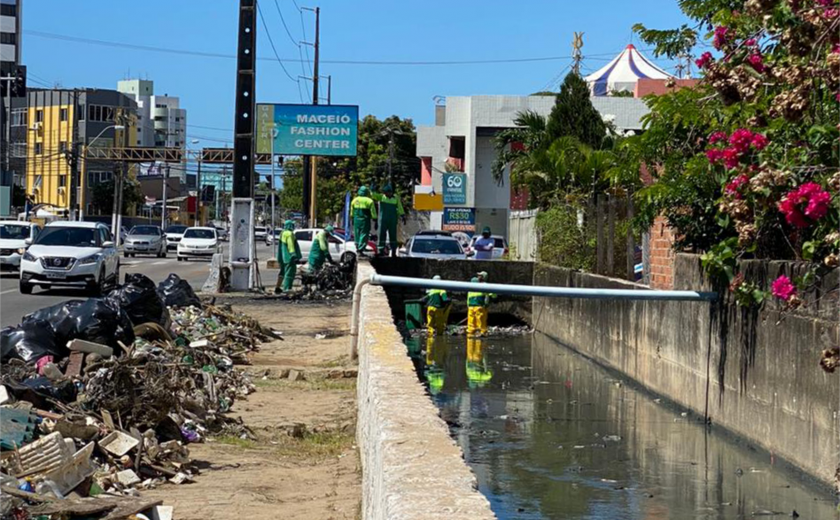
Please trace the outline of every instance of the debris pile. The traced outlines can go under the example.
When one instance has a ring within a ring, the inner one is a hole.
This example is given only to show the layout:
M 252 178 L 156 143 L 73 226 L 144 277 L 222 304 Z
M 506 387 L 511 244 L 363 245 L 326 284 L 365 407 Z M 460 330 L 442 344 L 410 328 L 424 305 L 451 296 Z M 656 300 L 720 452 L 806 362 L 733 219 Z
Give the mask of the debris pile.
M 148 489 L 167 481 L 178 484 L 190 481 L 197 472 L 189 457 L 188 443 L 203 441 L 208 433 L 221 432 L 242 436 L 249 436 L 242 423 L 225 415 L 235 401 L 254 391 L 254 385 L 233 364 L 247 363 L 249 354 L 259 349 L 260 342 L 281 339 L 278 332 L 265 329 L 254 320 L 221 306 L 203 305 L 188 284 L 173 274 L 158 287 L 143 275 L 127 275 L 125 284 L 103 298 L 77 300 L 46 308 L 24 318 L 20 326 L 0 331 L 2 350 L 0 381 L 0 479 L 3 491 L 0 506 L 0 518 L 31 518 L 41 515 L 60 517 L 122 518 L 154 508 L 161 503 L 138 499 L 140 489 Z

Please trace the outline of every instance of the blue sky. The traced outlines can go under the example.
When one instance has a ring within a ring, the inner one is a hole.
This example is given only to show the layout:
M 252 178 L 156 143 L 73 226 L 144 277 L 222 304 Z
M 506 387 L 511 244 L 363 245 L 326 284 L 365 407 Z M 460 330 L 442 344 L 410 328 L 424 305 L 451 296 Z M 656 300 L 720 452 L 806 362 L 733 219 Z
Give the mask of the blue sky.
M 552 85 L 570 63 L 572 32 L 584 31 L 584 73 L 598 69 L 623 48 L 632 41 L 631 26 L 638 22 L 657 28 L 674 28 L 685 21 L 673 0 L 607 0 L 584 2 L 577 0 L 483 0 L 319 0 L 321 11 L 322 75 L 333 76 L 333 103 L 358 104 L 362 115 L 411 117 L 418 124 L 431 124 L 435 95 L 528 94 Z M 182 106 L 188 109 L 188 133 L 206 146 L 217 146 L 231 135 L 233 109 L 235 60 L 145 51 L 55 39 L 39 32 L 114 42 L 230 55 L 236 52 L 237 0 L 147 0 L 131 3 L 120 0 L 24 0 L 23 60 L 29 68 L 32 87 L 58 83 L 64 87 L 115 88 L 117 80 L 133 76 L 155 80 L 156 93 L 181 96 Z M 260 5 L 279 57 L 299 60 L 312 50 L 293 43 L 303 39 L 302 20 L 308 39 L 313 37 L 314 15 L 305 11 L 302 18 L 294 2 L 302 7 L 317 5 L 307 0 L 261 0 Z M 264 60 L 258 64 L 258 102 L 301 102 L 298 83 L 290 80 L 277 62 Z M 537 57 L 563 57 L 555 60 L 518 63 L 418 66 L 339 64 L 329 60 L 382 61 L 443 61 L 517 59 Z M 275 57 L 261 23 L 258 28 L 258 58 Z M 284 63 L 291 76 L 311 75 L 309 65 L 298 62 Z M 278 5 L 286 21 L 291 38 L 281 22 Z M 301 88 L 311 92 L 311 84 L 301 80 Z M 672 63 L 658 62 L 671 70 Z

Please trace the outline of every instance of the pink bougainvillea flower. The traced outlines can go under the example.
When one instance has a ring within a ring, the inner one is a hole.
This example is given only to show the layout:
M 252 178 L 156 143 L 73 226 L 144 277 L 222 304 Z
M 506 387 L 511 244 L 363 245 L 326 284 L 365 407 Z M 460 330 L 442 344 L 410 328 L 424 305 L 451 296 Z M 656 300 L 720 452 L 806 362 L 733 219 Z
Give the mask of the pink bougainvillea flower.
M 729 137 L 729 143 L 737 152 L 742 153 L 748 150 L 753 140 L 754 135 L 749 129 L 738 129 Z
M 757 53 L 753 53 L 747 58 L 748 62 L 757 72 L 762 73 L 765 71 L 765 67 L 763 63 L 763 59 L 762 55 Z
M 745 40 L 744 45 L 750 47 L 757 45 L 755 44 L 757 43 L 755 38 L 752 38 Z
M 728 141 L 729 137 L 726 132 L 720 131 L 716 131 L 709 136 L 708 140 L 710 144 L 714 144 L 723 141 Z
M 745 174 L 740 174 L 727 184 L 725 188 L 725 193 L 738 199 L 742 198 L 741 197 L 740 188 L 745 185 L 749 183 L 749 177 Z
M 787 276 L 781 275 L 772 283 L 771 288 L 772 293 L 775 297 L 785 301 L 788 301 L 797 294 L 797 290 L 795 286 Z
M 769 143 L 769 139 L 762 134 L 754 133 L 751 142 L 752 147 L 757 150 L 761 150 L 765 148 Z
M 714 148 L 706 151 L 706 155 L 710 163 L 714 164 L 720 162 L 723 157 L 723 150 Z
M 711 52 L 704 52 L 699 59 L 695 60 L 696 66 L 701 69 L 704 69 L 710 64 L 714 61 Z
M 821 185 L 813 182 L 803 184 L 796 189 L 786 194 L 778 206 L 779 210 L 784 214 L 787 222 L 795 227 L 803 228 L 824 217 L 829 212 L 831 197 L 829 193 L 823 189 Z
M 715 28 L 714 33 L 713 46 L 718 50 L 728 43 L 728 38 L 729 28 L 724 26 L 719 26 Z
M 739 163 L 741 155 L 737 149 L 733 148 L 730 148 L 723 150 L 723 163 L 726 168 L 731 169 L 737 167 Z

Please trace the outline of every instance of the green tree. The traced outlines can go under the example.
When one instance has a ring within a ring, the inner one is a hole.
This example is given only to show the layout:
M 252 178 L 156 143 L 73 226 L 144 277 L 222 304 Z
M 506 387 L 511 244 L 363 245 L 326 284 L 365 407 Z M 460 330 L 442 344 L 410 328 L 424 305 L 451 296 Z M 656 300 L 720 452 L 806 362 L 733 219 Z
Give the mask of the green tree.
M 593 105 L 590 98 L 591 93 L 588 84 L 577 74 L 573 72 L 567 75 L 564 80 L 546 124 L 546 133 L 550 141 L 565 136 L 573 136 L 586 145 L 594 149 L 610 148 L 611 144 L 607 139 L 609 129 L 600 114 Z
M 109 214 L 113 211 L 115 182 L 116 181 L 113 180 L 102 183 L 97 183 L 92 186 L 91 191 L 92 198 L 91 203 L 96 211 L 101 214 Z M 143 194 L 138 184 L 127 179 L 123 184 L 122 203 L 122 214 L 130 213 L 129 211 L 145 201 Z

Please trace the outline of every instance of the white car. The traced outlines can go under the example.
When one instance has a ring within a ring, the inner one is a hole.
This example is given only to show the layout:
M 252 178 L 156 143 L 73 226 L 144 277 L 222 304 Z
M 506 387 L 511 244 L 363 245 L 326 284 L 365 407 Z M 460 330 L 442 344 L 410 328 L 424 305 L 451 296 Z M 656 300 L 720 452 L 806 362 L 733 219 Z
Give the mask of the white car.
M 466 259 L 466 255 L 461 245 L 458 240 L 447 233 L 438 235 L 430 234 L 418 234 L 411 238 L 404 248 L 400 251 L 401 255 L 414 258 L 428 258 L 445 260 L 452 259 Z
M 221 246 L 216 229 L 212 227 L 191 227 L 186 230 L 177 247 L 177 257 L 178 261 L 185 261 L 191 258 L 212 258 L 213 255 L 221 252 Z
M 355 257 L 357 250 L 355 244 L 352 240 L 346 240 L 341 236 L 334 234 L 329 238 L 329 245 L 330 255 L 334 261 L 338 262 L 345 261 L 349 261 L 350 257 Z M 321 231 L 321 228 L 310 228 L 308 229 L 299 229 L 294 232 L 300 248 L 302 256 L 302 262 L 308 261 L 308 257 L 316 234 Z
M 153 225 L 140 225 L 133 227 L 127 236 L 123 246 L 123 253 L 125 257 L 133 257 L 139 254 L 150 254 L 159 257 L 166 257 L 167 251 L 167 246 L 164 234 L 159 226 Z
M 177 249 L 178 244 L 182 238 L 184 233 L 188 227 L 184 225 L 171 225 L 167 227 L 164 233 L 166 242 L 166 246 L 167 250 Z
M 17 269 L 20 265 L 21 256 L 26 248 L 26 240 L 35 241 L 41 228 L 36 224 L 23 221 L 0 221 L 0 269 L 7 266 Z
M 119 259 L 116 246 L 107 227 L 101 223 L 56 221 L 48 224 L 38 235 L 34 241 L 27 240 L 31 245 L 21 257 L 19 291 L 24 294 L 30 294 L 36 284 L 44 288 L 59 287 L 75 287 L 87 289 L 94 294 L 102 294 L 106 286 L 116 286 L 119 281 Z
M 268 228 L 260 226 L 254 227 L 254 237 L 255 241 L 265 241 L 268 234 Z
M 492 259 L 494 260 L 501 259 L 508 251 L 508 246 L 505 238 L 498 235 L 491 235 L 491 237 L 494 241 L 494 247 L 492 253 Z M 467 253 L 469 257 L 474 258 L 476 253 L 474 246 L 476 241 L 482 236 L 480 235 L 476 235 L 472 237 L 467 248 Z

